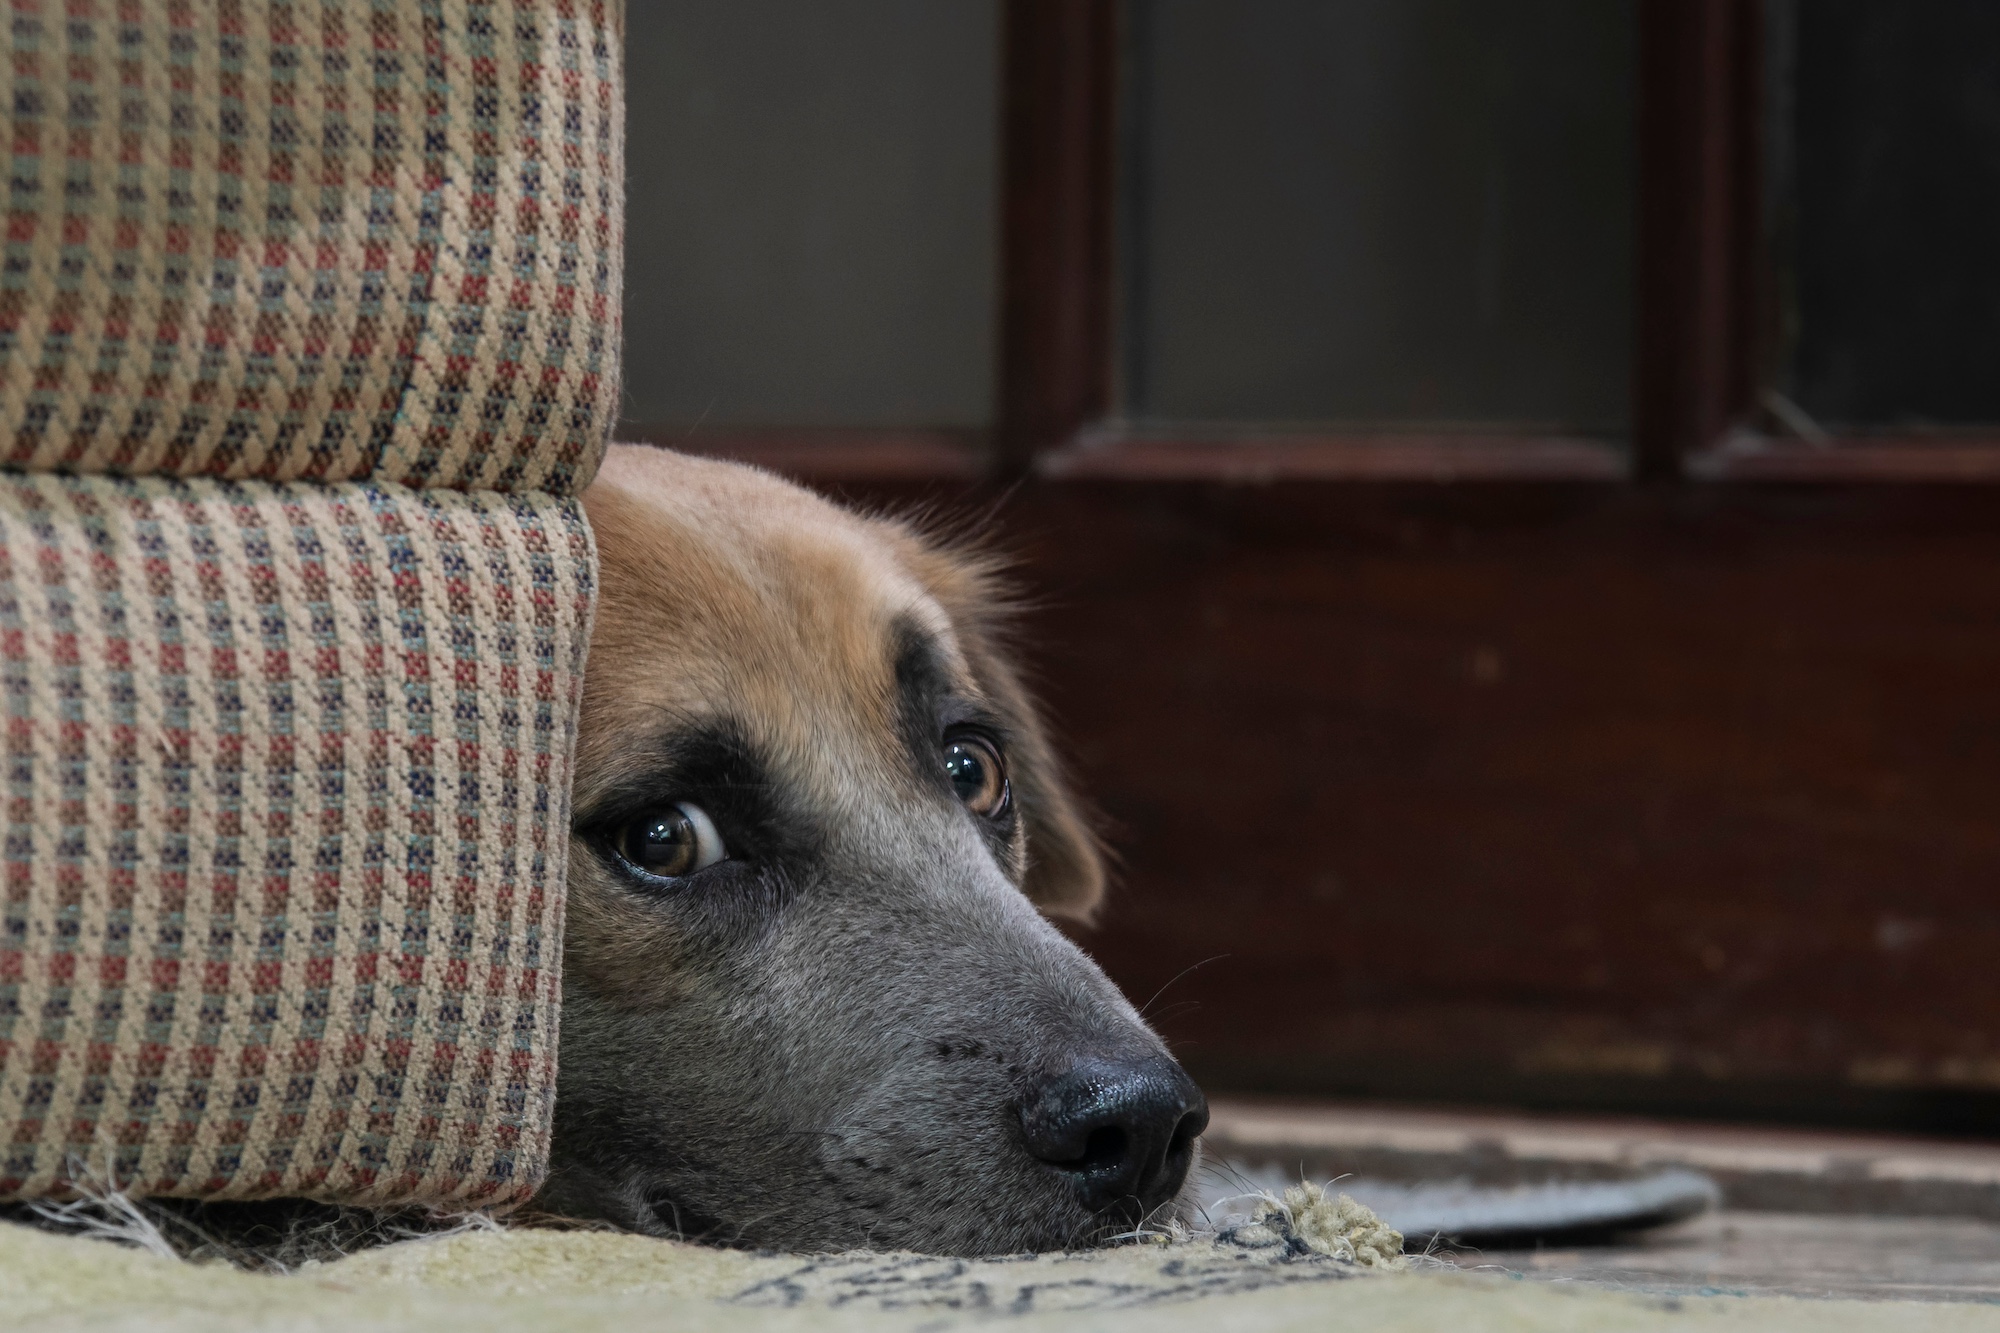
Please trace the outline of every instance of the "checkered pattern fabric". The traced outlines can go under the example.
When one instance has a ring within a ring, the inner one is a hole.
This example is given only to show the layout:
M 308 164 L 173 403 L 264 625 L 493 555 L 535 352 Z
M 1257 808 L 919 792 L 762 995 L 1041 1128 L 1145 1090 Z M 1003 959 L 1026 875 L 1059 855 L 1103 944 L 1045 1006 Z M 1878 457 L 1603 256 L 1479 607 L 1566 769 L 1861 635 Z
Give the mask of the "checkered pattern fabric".
M 0 708 L 4 708 L 4 818 L 0 835 L 0 1198 L 60 1191 L 77 1175 L 137 1192 L 234 1197 L 309 1195 L 358 1202 L 514 1202 L 539 1183 L 552 1110 L 570 755 L 592 595 L 591 541 L 576 501 L 539 495 L 466 494 L 357 483 L 328 486 L 14 475 L 0 480 Z
M 0 306 L 0 1201 L 114 1187 L 134 1194 L 506 1206 L 531 1195 L 545 1172 L 554 1091 L 570 765 L 594 593 L 595 551 L 579 504 L 615 412 L 622 163 L 618 0 L 10 0 L 1 74 L 10 155 Z
M 368 477 L 420 486 L 573 492 L 589 481 L 616 408 L 623 156 L 618 7 L 608 0 L 9 0 L 4 88 L 10 148 L 0 300 L 0 466 L 37 470 L 333 480 Z

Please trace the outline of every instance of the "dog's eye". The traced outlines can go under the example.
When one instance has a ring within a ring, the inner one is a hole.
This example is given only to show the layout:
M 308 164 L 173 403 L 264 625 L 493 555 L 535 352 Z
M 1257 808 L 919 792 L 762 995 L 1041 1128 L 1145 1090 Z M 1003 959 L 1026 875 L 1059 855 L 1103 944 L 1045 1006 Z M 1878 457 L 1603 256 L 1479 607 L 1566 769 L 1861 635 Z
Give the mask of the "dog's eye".
M 698 806 L 685 802 L 650 812 L 627 824 L 618 841 L 618 852 L 636 868 L 662 878 L 681 878 L 721 861 L 727 853 L 711 818 Z
M 1010 790 L 1004 764 L 997 750 L 985 740 L 974 736 L 962 736 L 946 741 L 943 753 L 944 767 L 960 800 L 972 812 L 985 818 L 996 818 L 1005 812 L 1010 799 Z

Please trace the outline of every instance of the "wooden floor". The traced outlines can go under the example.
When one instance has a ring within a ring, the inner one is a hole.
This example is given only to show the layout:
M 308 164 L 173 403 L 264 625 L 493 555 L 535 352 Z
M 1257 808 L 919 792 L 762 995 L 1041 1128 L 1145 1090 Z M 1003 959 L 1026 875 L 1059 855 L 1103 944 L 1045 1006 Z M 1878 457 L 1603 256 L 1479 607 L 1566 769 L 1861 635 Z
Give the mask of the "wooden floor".
M 1667 1295 L 1724 1294 L 2000 1302 L 2000 1225 L 1978 1219 L 1858 1216 L 1722 1211 L 1645 1236 L 1603 1246 L 1529 1251 L 1444 1251 L 1435 1260 L 1468 1269 L 1512 1272 L 1534 1280 L 1581 1283 Z
M 1280 1169 L 1291 1178 L 1468 1183 L 1502 1188 L 1548 1182 L 1630 1178 L 1665 1168 L 1699 1171 L 1718 1183 L 1722 1210 L 1678 1224 L 1589 1246 L 1437 1251 L 1423 1262 L 1511 1272 L 1533 1280 L 1585 1283 L 1666 1295 L 1712 1292 L 1830 1297 L 2000 1302 L 2000 1144 L 1641 1120 L 1218 1098 L 1205 1144 L 1211 1171 Z
M 2000 1223 L 2000 1142 L 1875 1135 L 1611 1117 L 1424 1108 L 1265 1099 L 1215 1098 L 1204 1145 L 1215 1156 L 1275 1165 L 1322 1180 L 1348 1175 L 1392 1181 L 1461 1180 L 1493 1185 L 1622 1178 L 1668 1167 L 1705 1173 L 1720 1186 L 1727 1207 L 1762 1212 L 1982 1217 Z

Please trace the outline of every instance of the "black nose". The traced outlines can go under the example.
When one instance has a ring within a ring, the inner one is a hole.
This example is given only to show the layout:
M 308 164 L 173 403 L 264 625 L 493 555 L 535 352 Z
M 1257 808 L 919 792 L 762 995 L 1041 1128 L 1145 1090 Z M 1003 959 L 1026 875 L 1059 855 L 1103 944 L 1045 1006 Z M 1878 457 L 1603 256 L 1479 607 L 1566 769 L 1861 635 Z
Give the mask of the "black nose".
M 1195 1140 L 1207 1126 L 1208 1112 L 1203 1094 L 1177 1063 L 1163 1055 L 1136 1060 L 1096 1057 L 1084 1058 L 1031 1094 L 1021 1110 L 1027 1148 L 1034 1157 L 1072 1176 L 1085 1207 L 1135 1224 L 1177 1194 L 1189 1169 Z

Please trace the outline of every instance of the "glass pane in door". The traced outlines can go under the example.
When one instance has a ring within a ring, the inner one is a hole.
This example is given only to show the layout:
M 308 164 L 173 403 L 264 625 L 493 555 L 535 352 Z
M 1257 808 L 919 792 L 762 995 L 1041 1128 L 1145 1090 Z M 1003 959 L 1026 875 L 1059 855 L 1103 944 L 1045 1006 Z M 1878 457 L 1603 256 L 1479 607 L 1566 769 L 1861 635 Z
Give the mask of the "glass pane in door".
M 628 172 L 625 420 L 666 438 L 690 429 L 785 425 L 979 427 L 989 422 L 993 395 L 999 20 L 994 0 L 637 0 L 628 7 Z
M 1123 400 L 1129 417 L 1158 422 L 1346 423 L 1377 426 L 1494 425 L 1621 435 L 1627 430 L 1633 307 L 1635 4 L 1624 0 L 1132 0 L 1127 15 L 1123 236 Z

